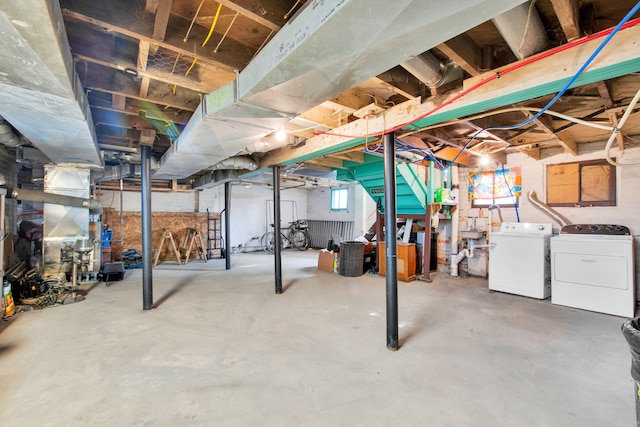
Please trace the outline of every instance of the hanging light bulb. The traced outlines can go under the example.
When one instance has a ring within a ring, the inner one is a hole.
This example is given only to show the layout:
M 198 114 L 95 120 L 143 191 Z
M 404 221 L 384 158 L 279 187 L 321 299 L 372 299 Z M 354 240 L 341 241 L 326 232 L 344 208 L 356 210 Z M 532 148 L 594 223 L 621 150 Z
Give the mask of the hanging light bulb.
M 279 141 L 283 141 L 286 140 L 287 136 L 287 134 L 283 127 L 281 127 L 276 133 L 275 135 L 277 140 Z
M 480 159 L 480 164 L 483 166 L 487 166 L 489 164 L 490 160 L 490 158 L 486 155 L 482 155 Z

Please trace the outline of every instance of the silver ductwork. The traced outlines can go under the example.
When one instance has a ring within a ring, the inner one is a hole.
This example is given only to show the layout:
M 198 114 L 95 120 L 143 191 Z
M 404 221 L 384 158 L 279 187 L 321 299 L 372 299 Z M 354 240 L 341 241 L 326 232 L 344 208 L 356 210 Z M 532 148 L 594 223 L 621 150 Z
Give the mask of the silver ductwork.
M 430 88 L 437 88 L 443 85 L 463 78 L 463 73 L 461 67 L 451 66 L 447 65 L 441 62 L 434 56 L 428 52 L 425 52 L 400 64 L 405 69 Z
M 71 207 L 86 208 L 90 211 L 96 213 L 102 212 L 102 206 L 100 202 L 96 200 L 70 196 L 48 193 L 20 188 L 9 188 L 7 192 L 7 197 L 19 200 L 44 203 L 49 203 Z
M 12 128 L 8 124 L 4 123 L 4 120 L 0 118 L 0 143 L 6 146 L 11 147 L 16 147 L 21 144 L 20 137 L 14 133 Z
M 133 165 L 127 164 L 120 165 L 110 166 L 105 166 L 104 171 L 92 173 L 92 182 L 100 182 L 117 180 L 126 178 L 130 178 L 134 177 L 135 173 Z
M 560 224 L 561 227 L 572 223 L 565 217 L 553 209 L 543 202 L 538 199 L 535 190 L 530 190 L 527 195 L 529 201 L 536 207 L 548 216 Z
M 535 6 L 535 1 L 529 0 L 500 15 L 491 19 L 513 52 L 519 60 L 530 56 L 542 51 L 546 46 L 548 42 L 548 38 L 545 29 Z
M 236 170 L 242 169 L 246 169 L 250 171 L 256 170 L 258 166 L 257 162 L 250 157 L 246 156 L 235 156 L 218 163 L 211 167 L 212 170 L 237 169 Z
M 0 63 L 0 115 L 50 159 L 56 163 L 87 164 L 97 167 L 103 167 L 87 97 L 77 74 L 68 42 L 59 2 L 47 0 L 21 0 L 0 3 L 0 49 L 3 53 L 3 59 Z
M 239 153 L 242 149 L 279 128 L 294 117 L 358 84 L 387 70 L 519 4 L 523 0 L 475 0 L 440 2 L 427 13 L 424 0 L 397 0 L 391 8 L 387 0 L 314 0 L 308 2 L 295 19 L 286 24 L 238 75 L 235 81 L 205 96 L 183 132 L 161 159 L 161 164 L 154 178 L 175 178 L 186 177 Z

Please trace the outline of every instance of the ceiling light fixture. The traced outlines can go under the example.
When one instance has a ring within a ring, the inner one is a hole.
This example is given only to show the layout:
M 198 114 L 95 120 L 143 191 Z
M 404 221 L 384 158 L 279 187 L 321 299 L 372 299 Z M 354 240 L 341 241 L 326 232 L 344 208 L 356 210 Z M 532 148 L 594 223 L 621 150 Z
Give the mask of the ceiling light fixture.
M 282 141 L 286 140 L 287 136 L 287 134 L 285 130 L 281 127 L 276 133 L 275 136 L 278 141 Z
M 487 166 L 489 164 L 490 160 L 490 158 L 488 156 L 484 155 L 482 155 L 480 159 L 480 164 L 483 166 Z

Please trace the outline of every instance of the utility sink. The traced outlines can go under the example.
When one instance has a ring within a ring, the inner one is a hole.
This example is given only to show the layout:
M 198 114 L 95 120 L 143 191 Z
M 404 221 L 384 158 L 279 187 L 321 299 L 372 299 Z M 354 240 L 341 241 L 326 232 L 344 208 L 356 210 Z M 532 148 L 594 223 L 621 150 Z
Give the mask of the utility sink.
M 485 236 L 485 231 L 475 230 L 461 230 L 460 233 L 462 239 L 479 239 Z

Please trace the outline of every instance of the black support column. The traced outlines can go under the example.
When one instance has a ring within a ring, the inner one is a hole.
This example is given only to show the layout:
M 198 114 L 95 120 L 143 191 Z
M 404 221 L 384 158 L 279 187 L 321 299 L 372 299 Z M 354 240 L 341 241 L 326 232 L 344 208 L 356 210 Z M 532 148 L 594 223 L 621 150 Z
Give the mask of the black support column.
M 280 168 L 277 166 L 273 166 L 273 183 L 274 213 L 273 218 L 274 222 L 273 226 L 274 238 L 274 244 L 275 280 L 275 294 L 282 294 L 282 282 L 281 259 L 281 249 L 282 243 L 280 231 L 281 214 L 280 209 Z
M 150 166 L 151 162 L 150 153 L 151 147 L 147 145 L 141 145 L 141 160 L 142 164 L 141 179 L 142 192 L 141 203 L 142 231 L 143 277 L 143 309 L 146 310 L 153 308 L 152 273 L 152 219 L 151 196 L 151 180 L 150 176 L 151 170 Z
M 226 244 L 225 251 L 225 260 L 226 270 L 230 270 L 231 266 L 230 235 L 231 237 L 230 216 L 231 182 L 226 182 L 225 185 L 225 240 Z
M 397 255 L 396 228 L 396 217 L 397 213 L 396 202 L 396 175 L 395 152 L 395 133 L 384 134 L 384 211 L 386 255 L 386 296 L 387 330 L 387 348 L 395 352 L 398 348 L 398 310 Z

